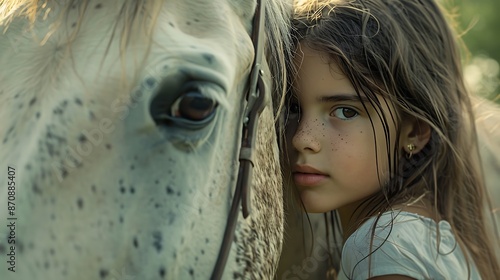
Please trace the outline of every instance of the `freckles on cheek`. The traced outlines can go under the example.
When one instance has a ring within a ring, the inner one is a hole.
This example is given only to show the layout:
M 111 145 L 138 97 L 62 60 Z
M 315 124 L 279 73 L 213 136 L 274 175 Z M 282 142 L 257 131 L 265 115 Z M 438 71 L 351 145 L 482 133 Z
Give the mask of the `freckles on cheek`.
M 338 134 L 336 138 L 331 139 L 330 145 L 331 147 L 331 151 L 335 152 L 340 151 L 347 151 L 353 144 L 351 140 L 350 138 L 349 140 L 349 134 Z

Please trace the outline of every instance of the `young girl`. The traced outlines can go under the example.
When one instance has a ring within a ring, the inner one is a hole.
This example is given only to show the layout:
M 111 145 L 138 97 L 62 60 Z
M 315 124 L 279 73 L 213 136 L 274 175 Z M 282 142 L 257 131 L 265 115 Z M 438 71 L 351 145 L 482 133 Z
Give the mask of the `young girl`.
M 488 204 L 479 163 L 474 122 L 469 95 L 464 85 L 457 41 L 439 6 L 432 0 L 338 0 L 304 2 L 296 8 L 294 36 L 297 42 L 293 66 L 292 92 L 287 105 L 285 158 L 302 203 L 307 212 L 321 213 L 336 210 L 340 219 L 344 242 L 338 279 L 496 279 L 500 274 L 499 263 L 494 251 L 499 245 L 491 230 L 484 208 Z

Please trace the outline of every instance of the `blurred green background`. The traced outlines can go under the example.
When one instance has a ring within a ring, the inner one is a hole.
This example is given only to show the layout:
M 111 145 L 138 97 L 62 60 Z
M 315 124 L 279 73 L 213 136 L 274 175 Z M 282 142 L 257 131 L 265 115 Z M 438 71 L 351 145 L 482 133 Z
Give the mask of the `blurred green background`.
M 457 16 L 455 19 L 458 25 L 459 30 L 463 32 L 462 38 L 468 48 L 471 56 L 464 58 L 464 71 L 465 77 L 471 89 L 481 95 L 494 100 L 500 104 L 500 68 L 499 64 L 500 60 L 500 0 L 441 0 L 446 8 L 451 9 Z

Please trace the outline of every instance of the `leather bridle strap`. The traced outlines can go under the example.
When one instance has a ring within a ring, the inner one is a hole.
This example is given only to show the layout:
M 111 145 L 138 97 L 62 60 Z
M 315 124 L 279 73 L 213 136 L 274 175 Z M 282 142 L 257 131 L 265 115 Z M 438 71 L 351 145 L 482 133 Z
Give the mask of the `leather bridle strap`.
M 266 88 L 262 77 L 263 73 L 261 65 L 263 54 L 263 34 L 265 11 L 265 0 L 257 0 L 257 5 L 253 21 L 252 39 L 254 46 L 254 52 L 255 54 L 251 72 L 249 78 L 248 93 L 246 98 L 247 104 L 244 114 L 242 137 L 239 159 L 240 163 L 239 171 L 234 194 L 220 250 L 211 278 L 213 280 L 217 280 L 222 277 L 234 238 L 238 216 L 238 209 L 242 201 L 242 207 L 243 217 L 246 218 L 250 215 L 250 191 L 252 175 L 252 170 L 254 165 L 253 158 L 253 154 L 255 142 L 255 136 L 258 123 L 258 119 L 265 106 L 266 94 Z

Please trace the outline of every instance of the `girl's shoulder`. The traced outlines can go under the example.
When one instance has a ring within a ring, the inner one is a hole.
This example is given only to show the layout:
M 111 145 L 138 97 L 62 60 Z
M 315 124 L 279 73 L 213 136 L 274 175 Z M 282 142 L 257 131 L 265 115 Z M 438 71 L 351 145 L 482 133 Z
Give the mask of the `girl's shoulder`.
M 407 211 L 394 210 L 392 211 L 388 211 L 380 215 L 380 217 L 372 217 L 366 220 L 348 239 L 357 239 L 361 238 L 364 240 L 374 234 L 374 239 L 377 240 L 389 238 L 394 241 L 400 238 L 397 234 L 401 233 L 406 234 L 403 236 L 413 236 L 416 238 L 406 238 L 401 239 L 413 243 L 426 238 L 433 237 L 437 238 L 438 229 L 441 241 L 442 242 L 452 241 L 455 244 L 455 239 L 449 223 L 444 220 L 437 222 L 431 218 Z
M 432 219 L 413 213 L 402 211 L 389 211 L 378 217 L 372 217 L 362 224 L 346 241 L 343 247 L 340 278 L 347 276 L 348 279 L 365 279 L 375 276 L 394 274 L 404 275 L 418 279 L 458 279 L 468 274 L 466 259 L 456 240 L 449 223 L 444 220 L 437 222 Z M 471 261 L 471 279 L 480 279 L 475 267 Z

